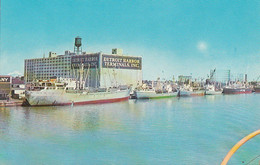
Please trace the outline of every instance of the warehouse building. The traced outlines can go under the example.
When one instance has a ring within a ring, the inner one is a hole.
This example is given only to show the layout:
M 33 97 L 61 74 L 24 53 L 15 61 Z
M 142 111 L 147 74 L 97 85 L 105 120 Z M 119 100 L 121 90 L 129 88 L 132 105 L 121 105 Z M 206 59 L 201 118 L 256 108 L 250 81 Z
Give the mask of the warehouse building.
M 83 79 L 87 87 L 93 87 L 97 88 L 110 87 L 124 85 L 131 85 L 134 87 L 142 83 L 142 57 L 130 56 L 123 54 L 123 50 L 118 48 L 112 49 L 112 54 L 105 54 L 101 52 L 93 53 L 87 53 L 81 51 L 81 38 L 77 37 L 75 40 L 75 45 L 74 52 L 65 51 L 65 55 L 58 55 L 54 52 L 50 52 L 48 57 L 39 58 L 33 59 L 26 59 L 24 66 L 24 76 L 26 82 L 31 82 L 39 80 L 46 80 L 50 79 L 54 77 L 61 78 L 79 78 L 79 72 L 83 67 Z

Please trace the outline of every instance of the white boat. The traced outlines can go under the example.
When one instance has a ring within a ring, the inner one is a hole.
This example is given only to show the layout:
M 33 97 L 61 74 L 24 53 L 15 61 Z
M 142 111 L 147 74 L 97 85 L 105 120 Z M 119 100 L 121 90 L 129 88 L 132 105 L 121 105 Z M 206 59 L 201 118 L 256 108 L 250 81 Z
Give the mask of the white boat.
M 154 90 L 142 90 L 138 91 L 135 91 L 136 98 L 139 99 L 157 99 L 162 98 L 177 97 L 178 93 L 178 91 L 174 92 L 169 92 L 161 93 L 157 92 Z
M 26 90 L 25 95 L 26 101 L 29 105 L 34 106 L 45 106 L 52 105 L 56 106 L 61 105 L 76 105 L 89 104 L 108 103 L 121 101 L 128 100 L 130 96 L 130 89 L 126 87 L 110 88 L 101 88 L 103 89 L 95 88 L 85 88 L 85 81 L 83 81 L 83 64 L 80 71 L 79 80 L 68 79 L 64 79 L 61 81 L 54 82 L 48 81 L 44 81 L 38 82 L 39 86 L 34 87 L 34 90 Z
M 185 96 L 204 96 L 205 94 L 205 90 L 193 90 L 193 88 L 189 85 L 185 85 L 181 87 L 180 90 L 179 96 L 182 96 L 180 97 Z
M 204 96 L 205 95 L 205 91 L 199 90 L 201 91 L 194 91 L 180 90 L 180 94 L 178 95 L 183 96 Z
M 174 90 L 171 84 L 167 83 L 162 85 L 160 81 L 160 78 L 158 78 L 156 83 L 156 87 L 154 87 L 154 83 L 152 80 L 152 85 L 151 89 L 148 88 L 146 84 L 143 84 L 141 88 L 137 90 L 135 90 L 135 95 L 136 99 L 158 99 L 162 98 L 177 97 L 178 95 L 178 91 Z
M 218 95 L 222 94 L 223 91 L 221 90 L 216 90 L 215 86 L 213 85 L 210 85 L 206 86 L 206 89 L 205 94 L 208 95 Z
M 122 90 L 118 89 L 111 89 L 104 92 L 89 92 L 82 90 L 78 90 L 56 89 L 51 89 L 45 88 L 45 89 L 38 91 L 26 91 L 26 94 L 25 94 L 27 102 L 32 106 L 46 106 L 53 105 L 57 106 L 64 105 L 76 105 L 91 104 L 106 103 L 117 102 L 127 100 L 129 99 L 130 91 L 130 89 L 126 89 Z
M 208 95 L 221 95 L 222 93 L 222 91 L 206 91 L 205 94 Z

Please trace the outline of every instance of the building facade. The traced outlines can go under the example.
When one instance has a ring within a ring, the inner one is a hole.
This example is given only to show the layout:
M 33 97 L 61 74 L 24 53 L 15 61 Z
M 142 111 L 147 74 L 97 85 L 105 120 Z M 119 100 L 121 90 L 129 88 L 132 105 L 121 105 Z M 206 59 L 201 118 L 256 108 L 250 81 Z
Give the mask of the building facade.
M 25 97 L 25 84 L 23 75 L 22 77 L 16 76 L 18 77 L 13 77 L 12 80 L 12 87 L 11 94 L 12 98 L 17 99 L 21 99 Z
M 71 67 L 70 69 L 71 63 L 71 54 L 67 54 L 58 56 L 54 53 L 50 51 L 49 56 L 50 57 L 44 58 L 46 57 L 40 58 L 30 59 L 26 59 L 24 63 L 24 73 L 25 81 L 27 82 L 31 82 L 37 80 L 49 79 L 54 76 L 68 78 L 70 77 Z
M 121 49 L 113 49 L 111 54 L 105 54 L 101 52 L 95 53 L 87 53 L 83 52 L 79 56 L 66 50 L 65 55 L 57 55 L 51 51 L 48 58 L 25 59 L 24 72 L 25 82 L 30 82 L 38 80 L 47 80 L 53 77 L 62 78 L 79 78 L 80 71 L 83 67 L 83 79 L 87 87 L 95 87 L 97 88 L 110 87 L 122 85 L 131 85 L 134 87 L 142 83 L 142 57 L 130 56 L 123 55 Z

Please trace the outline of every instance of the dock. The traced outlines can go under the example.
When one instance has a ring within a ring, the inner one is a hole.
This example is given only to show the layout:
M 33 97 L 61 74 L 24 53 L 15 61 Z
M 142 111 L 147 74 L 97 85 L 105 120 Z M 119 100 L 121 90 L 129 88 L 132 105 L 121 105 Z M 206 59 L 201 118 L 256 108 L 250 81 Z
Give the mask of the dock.
M 9 107 L 22 106 L 23 102 L 23 100 L 12 99 L 8 101 L 6 100 L 0 100 L 0 107 Z

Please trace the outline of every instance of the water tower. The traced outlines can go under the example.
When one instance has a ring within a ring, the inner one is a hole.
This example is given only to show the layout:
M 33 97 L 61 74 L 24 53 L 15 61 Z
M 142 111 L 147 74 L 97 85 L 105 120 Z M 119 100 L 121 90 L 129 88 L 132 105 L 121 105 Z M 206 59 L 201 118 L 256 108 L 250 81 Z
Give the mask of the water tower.
M 81 43 L 82 37 L 81 39 L 78 35 L 75 39 L 74 52 L 74 54 L 75 52 L 78 56 L 80 52 L 82 55 L 82 46 L 81 48 L 82 44 L 82 41 Z

